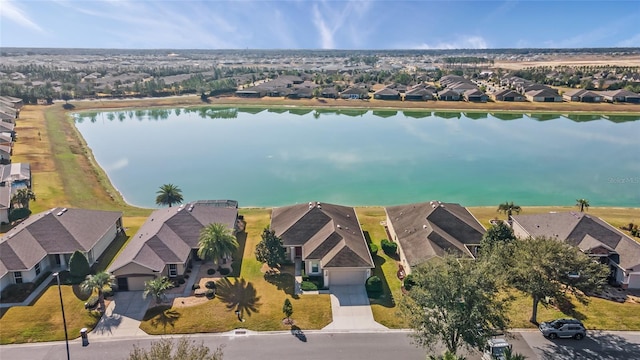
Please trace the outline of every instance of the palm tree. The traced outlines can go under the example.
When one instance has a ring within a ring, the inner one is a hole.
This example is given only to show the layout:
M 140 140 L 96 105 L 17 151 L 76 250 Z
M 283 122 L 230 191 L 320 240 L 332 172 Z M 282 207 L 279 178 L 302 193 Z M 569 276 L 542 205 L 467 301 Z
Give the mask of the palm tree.
M 526 356 L 522 355 L 524 354 L 517 353 L 513 353 L 512 349 L 511 348 L 507 348 L 504 352 L 504 360 L 526 360 Z
M 143 294 L 143 298 L 146 298 L 150 295 L 152 295 L 158 305 L 164 297 L 165 292 L 175 286 L 173 284 L 166 276 L 162 277 L 153 279 L 145 282 L 145 288 Z
M 498 212 L 504 213 L 507 215 L 507 219 L 510 220 L 513 211 L 517 214 L 522 210 L 520 206 L 516 205 L 512 202 L 504 202 L 506 203 L 499 204 L 497 211 Z
M 179 204 L 183 202 L 183 197 L 180 188 L 172 184 L 165 184 L 159 187 L 161 188 L 156 192 L 158 194 L 156 198 L 156 205 L 167 205 L 170 207 L 174 204 Z
M 226 225 L 218 223 L 211 223 L 202 229 L 200 234 L 198 246 L 199 246 L 197 256 L 204 260 L 211 259 L 215 264 L 219 258 L 229 257 L 238 249 L 239 245 L 236 238 L 226 226 Z
M 98 300 L 100 305 L 99 310 L 102 314 L 106 311 L 105 306 L 103 289 L 106 285 L 111 287 L 115 286 L 115 277 L 107 272 L 103 271 L 98 273 L 94 275 L 87 275 L 85 280 L 80 284 L 80 288 L 83 292 L 88 293 L 92 293 L 97 290 L 98 294 Z
M 589 208 L 590 205 L 588 200 L 586 199 L 577 199 L 576 202 L 576 206 L 580 208 L 580 212 L 584 212 L 584 210 Z
M 36 197 L 32 190 L 27 188 L 18 189 L 11 199 L 11 202 L 14 206 L 18 204 L 20 208 L 29 208 L 29 203 L 31 200 L 35 201 Z

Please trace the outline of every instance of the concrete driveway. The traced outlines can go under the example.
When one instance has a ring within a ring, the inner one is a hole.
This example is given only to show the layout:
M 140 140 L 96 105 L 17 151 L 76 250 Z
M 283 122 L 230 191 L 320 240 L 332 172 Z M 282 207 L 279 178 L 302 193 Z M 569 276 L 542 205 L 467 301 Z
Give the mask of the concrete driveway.
M 104 338 L 127 337 L 148 335 L 139 328 L 139 327 L 150 302 L 152 298 L 143 299 L 141 291 L 128 291 L 124 292 L 119 292 L 115 293 L 112 302 L 110 303 L 101 319 L 94 329 L 89 334 L 89 341 L 94 337 Z
M 360 286 L 330 286 L 330 292 L 333 321 L 322 330 L 383 330 L 388 328 L 374 321 L 366 290 L 364 285 Z

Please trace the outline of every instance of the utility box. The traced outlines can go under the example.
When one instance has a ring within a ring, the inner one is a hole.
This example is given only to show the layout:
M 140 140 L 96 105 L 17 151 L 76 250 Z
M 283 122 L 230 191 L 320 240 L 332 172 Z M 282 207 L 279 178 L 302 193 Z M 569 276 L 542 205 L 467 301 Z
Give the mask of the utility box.
M 82 346 L 88 346 L 89 344 L 88 339 L 87 328 L 82 328 L 80 331 L 81 336 L 82 340 Z

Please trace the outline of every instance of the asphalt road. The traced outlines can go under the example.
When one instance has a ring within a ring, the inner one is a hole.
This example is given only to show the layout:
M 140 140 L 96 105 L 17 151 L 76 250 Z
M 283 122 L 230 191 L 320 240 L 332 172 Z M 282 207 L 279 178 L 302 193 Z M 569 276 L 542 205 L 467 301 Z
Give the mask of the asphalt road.
M 347 332 L 343 333 L 309 332 L 295 335 L 290 333 L 261 333 L 257 335 L 201 334 L 189 335 L 189 338 L 199 343 L 203 342 L 212 348 L 222 345 L 226 360 L 248 359 L 317 360 L 337 359 L 398 360 L 425 359 L 426 350 L 413 346 L 407 332 L 396 331 L 391 332 L 355 333 Z M 546 340 L 538 331 L 524 331 L 508 338 L 513 345 L 515 351 L 526 355 L 528 359 L 558 360 L 573 359 L 635 360 L 640 359 L 640 332 L 590 332 L 589 336 L 582 341 L 568 340 Z M 74 340 L 70 342 L 71 359 L 88 359 L 97 360 L 126 359 L 135 344 L 142 347 L 148 347 L 151 341 L 159 339 L 156 336 L 137 339 L 111 339 L 91 342 L 87 347 L 82 347 L 80 340 Z M 65 342 L 45 343 L 0 346 L 0 359 L 16 360 L 21 359 L 37 360 L 66 359 Z M 480 359 L 480 354 L 459 352 L 470 360 Z

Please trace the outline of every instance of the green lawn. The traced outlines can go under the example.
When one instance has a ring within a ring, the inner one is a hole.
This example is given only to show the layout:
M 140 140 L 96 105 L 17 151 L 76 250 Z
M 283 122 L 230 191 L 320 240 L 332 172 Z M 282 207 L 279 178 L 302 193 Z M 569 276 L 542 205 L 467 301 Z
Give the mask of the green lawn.
M 150 309 L 141 325 L 141 329 L 150 334 L 208 332 L 220 332 L 232 330 L 236 328 L 246 328 L 252 330 L 284 330 L 290 328 L 282 324 L 282 305 L 287 297 L 291 300 L 294 311 L 293 318 L 297 326 L 303 330 L 320 329 L 332 321 L 329 295 L 304 295 L 297 298 L 293 296 L 293 277 L 286 273 L 266 280 L 261 270 L 262 264 L 257 261 L 254 254 L 255 245 L 261 240 L 262 230 L 269 224 L 271 211 L 266 209 L 241 209 L 240 213 L 244 216 L 246 223 L 246 236 L 238 236 L 242 254 L 240 266 L 234 264 L 234 269 L 240 268 L 240 277 L 231 277 L 228 292 L 240 298 L 243 304 L 250 304 L 241 308 L 254 308 L 246 312 L 244 316 L 245 322 L 239 322 L 234 312 L 236 302 L 226 301 L 219 296 L 198 306 L 169 308 L 165 307 Z M 236 254 L 234 261 L 241 258 Z
M 0 320 L 0 343 L 4 344 L 64 340 L 64 333 L 59 295 L 57 285 L 51 285 L 42 295 L 33 306 L 23 307 L 13 307 L 7 310 Z M 88 311 L 83 307 L 87 296 L 78 292 L 77 288 L 69 285 L 61 285 L 64 302 L 65 314 L 69 338 L 73 339 L 79 337 L 81 328 L 93 328 L 99 319 L 99 313 L 95 311 Z
M 377 299 L 370 299 L 374 319 L 381 324 L 390 328 L 405 328 L 406 324 L 404 320 L 398 313 L 396 302 L 402 297 L 401 288 L 402 284 L 396 275 L 398 269 L 397 260 L 386 255 L 382 250 L 380 244 L 382 239 L 387 239 L 386 231 L 380 222 L 386 219 L 383 207 L 356 207 L 357 215 L 366 237 L 378 246 L 379 250 L 373 258 L 376 265 L 376 267 L 372 273 L 382 279 L 384 291 L 381 297 Z

